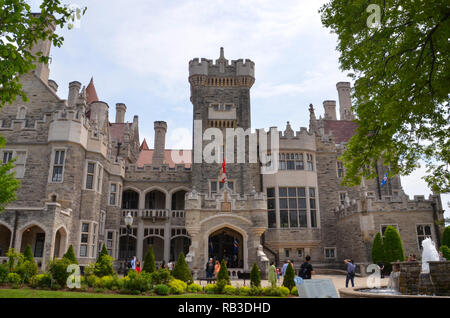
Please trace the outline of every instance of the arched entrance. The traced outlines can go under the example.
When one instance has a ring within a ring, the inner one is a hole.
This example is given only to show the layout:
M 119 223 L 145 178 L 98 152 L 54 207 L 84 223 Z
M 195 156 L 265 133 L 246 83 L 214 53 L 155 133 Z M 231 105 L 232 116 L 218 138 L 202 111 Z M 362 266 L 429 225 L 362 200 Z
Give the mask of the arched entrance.
M 11 241 L 11 230 L 7 227 L 1 224 L 0 225 L 0 257 L 5 256 L 8 251 L 10 247 Z
M 145 199 L 145 209 L 150 209 L 154 210 L 159 209 L 165 209 L 166 203 L 166 197 L 165 193 L 162 192 L 157 190 L 154 190 L 146 194 Z
M 67 237 L 67 233 L 65 229 L 62 227 L 56 232 L 55 237 L 54 249 L 54 253 L 53 257 L 56 258 L 62 258 L 67 249 L 66 244 Z
M 172 238 L 170 244 L 170 260 L 174 261 L 176 262 L 180 254 L 181 253 L 182 253 L 186 256 L 188 254 L 191 241 L 189 237 L 185 236 L 178 236 Z
M 139 193 L 135 192 L 137 191 L 129 190 L 124 190 L 122 196 L 122 209 L 138 209 L 139 207 Z
M 46 239 L 45 231 L 40 227 L 36 225 L 32 225 L 23 230 L 20 251 L 22 254 L 25 250 L 27 245 L 30 245 L 32 249 L 34 257 L 40 258 L 44 256 L 45 239 Z
M 244 267 L 243 256 L 243 239 L 242 235 L 238 232 L 234 230 L 227 227 L 224 227 L 214 232 L 209 236 L 208 241 L 208 254 L 209 258 L 212 258 L 220 261 L 224 258 L 227 263 L 227 268 L 240 268 Z
M 136 239 L 134 236 L 130 235 L 128 237 L 125 235 L 121 235 L 119 239 L 119 259 L 124 260 L 131 260 L 135 255 L 136 257 Z M 128 238 L 128 242 L 127 244 L 127 239 Z M 127 249 L 128 246 L 128 251 Z

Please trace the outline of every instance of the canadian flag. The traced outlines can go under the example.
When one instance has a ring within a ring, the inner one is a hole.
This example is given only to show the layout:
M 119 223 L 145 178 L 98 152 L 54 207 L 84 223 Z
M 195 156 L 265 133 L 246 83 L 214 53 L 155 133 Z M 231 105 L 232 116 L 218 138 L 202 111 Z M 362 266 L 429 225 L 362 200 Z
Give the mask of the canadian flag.
M 226 165 L 225 156 L 223 157 L 222 170 L 222 178 L 221 182 L 224 184 L 226 180 Z

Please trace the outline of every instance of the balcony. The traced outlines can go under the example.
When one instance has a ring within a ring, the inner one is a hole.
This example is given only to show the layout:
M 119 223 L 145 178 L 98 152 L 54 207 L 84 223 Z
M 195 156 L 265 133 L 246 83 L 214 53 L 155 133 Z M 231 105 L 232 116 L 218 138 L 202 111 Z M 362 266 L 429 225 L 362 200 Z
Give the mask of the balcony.
M 162 220 L 167 219 L 168 219 L 170 215 L 169 210 L 165 209 L 142 209 L 138 210 L 134 209 L 135 210 L 129 209 L 122 209 L 122 217 L 124 217 L 130 213 L 133 218 L 154 219 Z

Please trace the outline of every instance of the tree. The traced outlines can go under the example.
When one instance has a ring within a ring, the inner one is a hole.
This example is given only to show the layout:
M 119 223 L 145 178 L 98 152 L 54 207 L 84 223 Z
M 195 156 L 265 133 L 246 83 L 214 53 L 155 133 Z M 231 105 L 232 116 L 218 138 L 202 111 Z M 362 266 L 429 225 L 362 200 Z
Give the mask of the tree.
M 450 36 L 450 10 L 446 1 L 438 0 L 421 1 L 383 0 L 364 1 L 352 0 L 331 0 L 320 9 L 323 24 L 337 34 L 340 66 L 342 70 L 352 72 L 348 75 L 354 80 L 353 109 L 357 116 L 358 127 L 355 134 L 350 140 L 342 157 L 346 171 L 343 184 L 351 186 L 360 184 L 362 177 L 374 178 L 378 175 L 375 166 L 380 158 L 384 165 L 390 166 L 389 177 L 398 174 L 407 175 L 417 168 L 419 160 L 423 160 L 427 168 L 427 175 L 425 179 L 432 190 L 438 193 L 450 192 L 450 124 L 449 102 L 450 86 L 450 66 L 448 40 Z
M 99 262 L 99 260 L 100 260 L 102 256 L 106 255 L 110 255 L 109 254 L 108 252 L 105 244 L 103 244 L 101 251 L 99 254 L 98 259 L 97 257 L 97 262 Z
M 372 260 L 373 264 L 384 263 L 385 259 L 384 251 L 383 246 L 383 240 L 380 232 L 377 232 L 377 233 L 374 239 L 372 247 Z
M 443 232 L 442 241 L 442 245 L 444 245 L 450 248 L 450 226 L 446 226 Z
M 34 263 L 35 262 L 34 259 L 31 246 L 32 245 L 28 244 L 27 245 L 24 252 L 24 260 L 29 261 Z
M 155 257 L 154 256 L 153 248 L 154 247 L 150 246 L 145 256 L 143 271 L 147 272 L 148 273 L 152 273 L 156 271 Z
M 75 255 L 74 250 L 72 245 L 70 245 L 67 251 L 63 256 L 63 258 L 68 260 L 69 262 L 70 260 L 70 264 L 78 264 L 78 262 Z
M 172 272 L 172 276 L 189 284 L 193 282 L 193 279 L 192 274 L 188 265 L 185 260 L 184 253 L 180 253 L 180 254 Z
M 384 234 L 383 246 L 385 258 L 385 268 L 387 272 L 391 272 L 391 262 L 404 261 L 404 251 L 400 235 L 394 226 L 388 226 L 385 231 Z
M 260 271 L 256 263 L 254 263 L 251 270 L 250 277 L 251 282 L 251 286 L 260 287 L 261 287 L 261 282 Z
M 220 265 L 220 269 L 217 276 L 217 281 L 225 280 L 228 285 L 230 284 L 230 279 L 228 271 L 225 260 L 223 258 Z
M 104 255 L 101 255 L 95 264 L 94 269 L 94 274 L 98 277 L 108 276 L 112 276 L 116 274 L 115 273 L 113 267 L 113 258 L 108 254 Z
M 286 269 L 283 281 L 283 286 L 287 287 L 290 291 L 295 286 L 294 277 L 295 277 L 295 273 L 292 265 L 290 264 L 289 263 Z

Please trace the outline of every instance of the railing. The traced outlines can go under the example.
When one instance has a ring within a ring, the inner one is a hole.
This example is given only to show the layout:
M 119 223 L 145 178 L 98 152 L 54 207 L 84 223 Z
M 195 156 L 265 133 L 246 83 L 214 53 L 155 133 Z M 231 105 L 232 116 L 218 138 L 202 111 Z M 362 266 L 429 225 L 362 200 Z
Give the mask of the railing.
M 137 217 L 143 218 L 168 219 L 171 214 L 172 218 L 184 218 L 185 214 L 184 215 L 184 210 L 178 210 L 156 209 L 139 209 L 141 210 L 133 209 L 122 209 L 122 217 L 126 216 L 130 213 L 132 217 L 136 218 Z
M 183 210 L 174 210 L 170 211 L 172 212 L 172 218 L 185 218 L 185 211 Z

